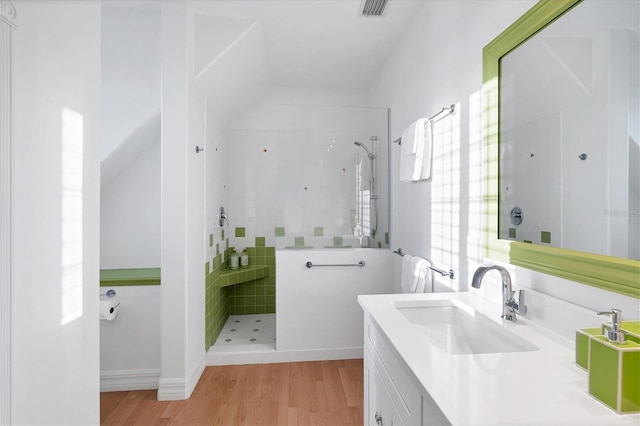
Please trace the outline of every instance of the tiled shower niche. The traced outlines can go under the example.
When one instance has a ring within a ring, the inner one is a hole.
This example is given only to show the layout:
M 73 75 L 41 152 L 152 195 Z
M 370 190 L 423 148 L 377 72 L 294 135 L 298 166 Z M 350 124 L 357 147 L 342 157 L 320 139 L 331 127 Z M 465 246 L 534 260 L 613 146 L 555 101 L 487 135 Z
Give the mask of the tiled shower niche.
M 221 252 L 216 245 L 216 255 L 213 260 L 205 264 L 206 285 L 205 290 L 205 349 L 211 347 L 215 342 L 229 315 L 241 315 L 275 313 L 275 247 L 265 247 L 265 237 L 255 237 L 255 247 L 246 247 L 249 254 L 249 268 L 230 271 L 228 260 L 233 248 L 229 246 L 229 239 L 224 240 L 225 249 Z M 214 238 L 210 235 L 209 241 L 212 246 Z

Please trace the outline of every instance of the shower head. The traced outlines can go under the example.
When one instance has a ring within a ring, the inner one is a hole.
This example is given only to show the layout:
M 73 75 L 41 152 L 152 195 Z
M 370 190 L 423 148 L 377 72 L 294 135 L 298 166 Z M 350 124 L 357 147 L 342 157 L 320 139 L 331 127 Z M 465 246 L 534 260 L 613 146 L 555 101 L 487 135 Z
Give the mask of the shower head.
M 370 152 L 365 145 L 358 141 L 355 141 L 354 144 L 361 147 L 362 148 L 366 151 L 368 158 L 372 160 L 376 158 L 375 155 Z

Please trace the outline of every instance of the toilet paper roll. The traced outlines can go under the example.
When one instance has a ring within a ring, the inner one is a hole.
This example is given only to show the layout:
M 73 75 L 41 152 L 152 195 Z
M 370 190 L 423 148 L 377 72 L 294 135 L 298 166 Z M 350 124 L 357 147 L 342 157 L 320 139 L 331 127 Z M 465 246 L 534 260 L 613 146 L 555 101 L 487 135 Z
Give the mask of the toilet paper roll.
M 116 301 L 110 300 L 100 300 L 100 320 L 112 321 L 116 317 L 119 307 L 120 303 Z

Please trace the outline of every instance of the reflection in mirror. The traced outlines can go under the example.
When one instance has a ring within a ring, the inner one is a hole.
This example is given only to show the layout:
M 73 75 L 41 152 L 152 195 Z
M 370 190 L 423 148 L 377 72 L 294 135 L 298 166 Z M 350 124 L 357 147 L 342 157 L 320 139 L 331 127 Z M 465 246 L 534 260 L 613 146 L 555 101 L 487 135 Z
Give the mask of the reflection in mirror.
M 633 0 L 585 0 L 502 58 L 500 66 L 500 238 L 630 259 L 640 259 L 640 40 L 640 2 Z

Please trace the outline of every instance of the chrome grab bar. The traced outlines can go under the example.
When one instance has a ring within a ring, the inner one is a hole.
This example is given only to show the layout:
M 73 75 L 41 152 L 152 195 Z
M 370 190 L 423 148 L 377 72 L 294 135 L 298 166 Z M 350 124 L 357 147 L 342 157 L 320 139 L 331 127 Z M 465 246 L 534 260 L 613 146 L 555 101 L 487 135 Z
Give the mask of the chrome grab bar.
M 350 266 L 363 267 L 365 266 L 365 262 L 361 260 L 356 264 L 314 264 L 310 261 L 306 261 L 305 265 L 307 268 L 318 267 L 335 267 Z

